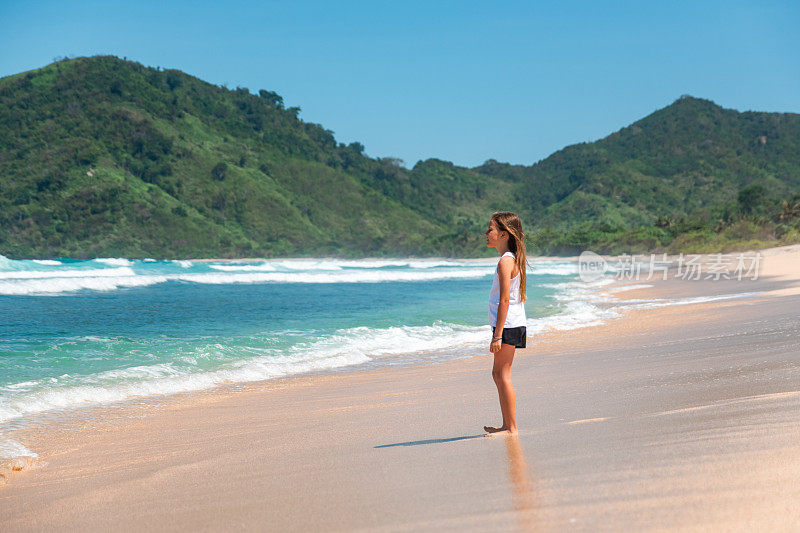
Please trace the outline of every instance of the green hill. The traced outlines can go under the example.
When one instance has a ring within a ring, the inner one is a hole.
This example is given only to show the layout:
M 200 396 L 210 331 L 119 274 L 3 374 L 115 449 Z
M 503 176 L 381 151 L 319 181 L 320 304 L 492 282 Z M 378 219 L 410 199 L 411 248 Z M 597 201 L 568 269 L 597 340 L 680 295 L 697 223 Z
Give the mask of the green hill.
M 587 245 L 598 251 L 636 251 L 666 249 L 719 249 L 740 246 L 761 246 L 799 240 L 795 198 L 800 189 L 800 114 L 742 113 L 721 108 L 708 101 L 687 97 L 600 141 L 568 147 L 529 167 L 489 161 L 473 170 L 435 159 L 417 162 L 410 170 L 392 158 L 368 158 L 359 143 L 341 144 L 325 127 L 298 119 L 299 108 L 285 108 L 281 97 L 273 92 L 218 87 L 176 70 L 153 69 L 110 56 L 62 60 L 33 71 L 0 79 L 0 253 L 12 257 L 149 257 L 361 255 L 478 255 L 484 253 L 482 234 L 489 212 L 508 208 L 521 213 L 540 252 L 573 252 Z
M 507 165 L 491 161 L 474 170 L 501 179 L 515 179 L 519 184 L 518 195 L 532 199 L 525 213 L 537 228 L 538 241 L 547 252 L 575 252 L 589 246 L 607 252 L 658 250 L 681 251 L 716 251 L 799 242 L 797 217 L 800 199 L 800 114 L 738 112 L 721 108 L 710 101 L 684 96 L 669 106 L 597 142 L 569 146 L 531 167 Z

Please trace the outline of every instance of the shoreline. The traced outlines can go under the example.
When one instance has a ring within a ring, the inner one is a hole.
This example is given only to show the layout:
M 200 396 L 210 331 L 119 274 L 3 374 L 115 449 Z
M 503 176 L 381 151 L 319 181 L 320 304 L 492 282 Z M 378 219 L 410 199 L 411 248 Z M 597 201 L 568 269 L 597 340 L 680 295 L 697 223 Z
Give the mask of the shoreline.
M 73 405 L 37 412 L 25 413 L 21 418 L 4 421 L 0 428 L 0 472 L 4 463 L 14 464 L 17 468 L 31 466 L 17 460 L 28 455 L 18 455 L 11 457 L 3 454 L 5 442 L 2 437 L 9 431 L 16 434 L 20 425 L 24 426 L 31 422 L 35 423 L 40 418 L 47 420 L 67 417 L 71 411 L 81 412 L 97 407 L 111 406 L 112 407 L 129 402 L 147 401 L 147 397 L 157 401 L 161 398 L 168 398 L 176 395 L 197 394 L 209 389 L 248 386 L 256 381 L 233 381 L 219 383 L 197 389 L 177 390 L 173 392 L 160 394 L 156 393 L 131 396 L 101 403 L 90 403 L 83 405 Z M 299 375 L 307 375 L 312 376 L 330 373 L 338 373 L 352 371 L 363 371 L 386 365 L 393 366 L 398 365 L 403 366 L 421 364 L 419 354 L 413 353 L 405 353 L 375 358 L 366 362 L 301 371 L 265 378 L 264 382 Z M 467 346 L 468 354 L 454 355 L 457 351 L 464 351 L 457 347 L 439 348 L 432 355 L 434 360 L 439 359 L 462 358 L 477 350 L 476 346 Z M 551 320 L 572 319 L 571 313 L 562 305 L 559 313 L 542 315 L 534 321 L 548 322 Z M 494 266 L 497 258 L 487 258 L 481 262 Z M 25 449 L 23 445 L 13 446 L 18 443 L 12 440 L 10 448 Z M 371 261 L 368 257 L 365 261 Z
M 113 407 L 127 403 L 152 400 L 158 402 L 162 398 L 169 398 L 177 395 L 198 394 L 210 389 L 246 387 L 255 383 L 302 375 L 312 376 L 353 371 L 363 371 L 386 366 L 404 366 L 428 363 L 446 359 L 467 357 L 478 349 L 471 340 L 469 346 L 456 345 L 439 347 L 426 354 L 414 352 L 380 354 L 365 362 L 348 363 L 340 366 L 321 366 L 309 369 L 290 370 L 257 380 L 240 380 L 230 377 L 228 381 L 220 381 L 197 388 L 185 388 L 173 387 L 172 392 L 158 393 L 149 391 L 147 386 L 140 388 L 147 391 L 141 394 L 130 393 L 125 397 L 118 397 L 114 400 L 108 400 L 108 396 L 117 389 L 106 389 L 105 400 L 80 404 L 60 404 L 56 401 L 50 401 L 50 405 L 59 405 L 59 407 L 37 411 L 28 411 L 15 406 L 18 418 L 4 419 L 0 427 L 0 472 L 4 461 L 18 458 L 3 455 L 5 430 L 18 431 L 20 425 L 24 426 L 41 418 L 45 420 L 65 418 L 73 411 L 80 412 L 94 408 Z M 554 314 L 546 314 L 534 320 L 544 322 L 566 318 L 571 315 L 564 306 L 558 306 L 563 308 Z M 474 336 L 474 330 L 483 331 L 483 325 L 443 324 L 467 330 L 467 337 Z M 210 374 L 215 374 L 220 369 L 212 369 L 182 376 L 187 378 L 206 377 Z M 409 326 L 410 329 L 427 328 L 436 324 L 419 326 Z M 495 263 L 496 259 L 487 262 Z
M 69 419 L 74 415 L 82 419 L 82 412 L 108 409 L 113 410 L 125 408 L 129 404 L 144 403 L 147 410 L 146 402 L 151 401 L 159 403 L 196 395 L 223 393 L 251 389 L 283 381 L 305 378 L 314 379 L 321 376 L 368 372 L 383 369 L 382 365 L 376 368 L 367 362 L 341 367 L 325 368 L 256 381 L 220 383 L 209 388 L 143 396 L 137 396 L 104 404 L 91 404 L 70 408 L 66 410 L 46 411 L 37 416 L 42 420 L 34 420 L 34 426 L 42 423 L 49 424 L 53 420 Z M 603 309 L 612 308 L 621 313 L 618 317 L 607 318 L 601 322 L 601 326 L 618 319 L 633 311 L 641 311 L 635 306 L 618 308 L 611 304 L 620 303 L 620 296 L 632 293 L 640 298 L 653 299 L 647 293 L 646 289 L 652 287 L 647 280 L 623 280 L 606 278 L 609 284 L 591 289 L 584 295 Z M 536 340 L 544 336 L 563 334 L 578 329 L 597 327 L 597 323 L 593 321 L 589 324 L 563 328 L 549 326 L 546 331 L 536 333 Z M 769 256 L 796 253 L 800 256 L 800 244 L 758 251 L 750 253 L 765 253 Z M 33 466 L 33 462 L 23 456 L 5 459 L 17 463 L 15 471 Z M 472 353 L 451 359 L 437 360 L 435 364 L 478 357 L 479 353 Z M 432 363 L 420 362 L 418 357 L 415 361 L 402 362 L 395 366 L 424 366 Z M 573 260 L 577 262 L 579 257 L 564 258 L 540 257 L 536 256 L 532 260 L 549 259 L 555 261 Z M 714 255 L 701 255 L 701 264 L 711 261 Z M 566 313 L 563 312 L 541 318 L 559 317 Z M 667 256 L 667 260 L 674 261 L 678 256 Z M 494 262 L 497 258 L 487 258 L 487 262 Z M 620 256 L 604 256 L 610 260 Z M 686 305 L 675 302 L 666 305 Z M 229 261 L 244 261 L 244 259 L 230 259 Z M 215 259 L 206 259 L 201 261 L 218 261 Z M 775 279 L 791 279 L 784 276 Z M 682 282 L 692 284 L 694 280 Z M 299 261 L 306 260 L 302 258 L 294 258 Z M 785 264 L 778 267 L 785 270 Z M 24 430 L 14 429 L 14 433 Z
M 254 381 L 240 381 L 224 382 L 200 389 L 180 390 L 171 393 L 139 395 L 103 403 L 89 403 L 85 405 L 78 405 L 31 414 L 22 419 L 9 421 L 5 433 L 23 433 L 27 426 L 38 427 L 43 423 L 48 424 L 55 420 L 65 420 L 74 417 L 82 419 L 88 411 L 108 409 L 112 412 L 121 409 L 125 409 L 127 404 L 168 402 L 175 398 L 217 391 L 228 391 L 247 390 L 260 384 L 300 377 L 312 378 L 329 374 L 338 374 L 354 372 L 366 372 L 387 367 L 401 367 L 431 364 L 474 357 L 481 351 L 471 345 L 463 355 L 440 355 L 440 350 L 436 351 L 432 361 L 424 361 L 419 354 L 394 355 L 361 363 L 315 369 Z M 574 314 L 564 305 L 559 313 L 538 317 L 533 320 L 544 322 L 545 332 L 558 332 L 581 328 L 616 319 L 618 316 L 608 316 L 604 311 L 615 308 L 619 294 L 628 290 L 631 284 L 607 278 L 606 282 L 613 285 L 587 288 L 580 295 L 555 299 L 563 304 L 575 303 L 586 297 L 601 312 L 596 316 L 591 316 L 585 324 L 575 320 Z M 0 441 L 0 453 L 4 444 L 11 444 L 19 455 L 9 456 L 0 455 L 0 487 L 8 477 L 10 472 L 35 467 L 36 453 L 14 439 Z M 534 330 L 529 335 L 539 337 L 544 332 Z M 495 264 L 496 258 L 486 258 L 487 263 Z M 576 281 L 559 282 L 555 285 L 572 284 Z M 454 352 L 456 348 L 448 348 L 443 353 Z M 555 320 L 558 324 L 546 323 Z M 611 315 L 618 314 L 612 310 Z
M 402 417 L 408 410 L 419 412 L 421 403 L 436 411 L 443 409 L 444 397 L 456 398 L 456 410 L 475 413 L 464 401 L 471 396 L 458 381 L 458 377 L 481 378 L 472 380 L 481 385 L 489 382 L 485 356 L 477 355 L 435 364 L 413 364 L 397 368 L 369 369 L 350 368 L 323 374 L 305 374 L 246 384 L 239 384 L 158 399 L 159 406 L 132 405 L 98 406 L 65 417 L 68 421 L 43 422 L 40 426 L 19 430 L 33 444 L 27 448 L 40 452 L 40 461 L 48 465 L 14 473 L 7 485 L 0 490 L 0 521 L 13 518 L 11 524 L 21 530 L 43 526 L 49 522 L 34 511 L 58 508 L 58 502 L 75 501 L 70 488 L 53 489 L 66 476 L 74 479 L 75 472 L 90 472 L 91 482 L 91 493 L 81 492 L 80 508 L 96 501 L 97 490 L 108 486 L 109 479 L 102 477 L 109 467 L 124 478 L 128 487 L 140 486 L 136 480 L 148 469 L 146 460 L 133 460 L 135 450 L 157 462 L 163 455 L 152 449 L 148 452 L 147 439 L 160 439 L 159 428 L 168 434 L 167 440 L 177 446 L 175 422 L 187 418 L 195 429 L 183 435 L 191 441 L 207 431 L 224 421 L 227 428 L 241 433 L 248 421 L 258 421 L 264 436 L 251 435 L 261 447 L 286 449 L 287 436 L 267 429 L 280 427 L 285 422 L 278 413 L 269 414 L 266 421 L 240 408 L 244 405 L 264 405 L 264 401 L 275 400 L 288 412 L 310 423 L 323 423 L 333 434 L 331 444 L 322 443 L 308 431 L 292 429 L 293 442 L 302 434 L 312 440 L 293 453 L 320 451 L 329 460 L 330 445 L 346 454 L 354 454 L 352 441 L 360 438 L 332 428 L 326 419 L 350 416 L 363 422 L 370 412 L 393 413 Z M 661 322 L 667 323 L 672 334 L 691 324 L 692 317 L 725 315 L 740 320 L 744 305 L 769 308 L 770 302 L 794 297 L 800 293 L 796 268 L 791 268 L 800 257 L 800 246 L 773 249 L 767 257 L 778 258 L 769 265 L 765 262 L 765 271 L 761 281 L 752 282 L 764 292 L 745 298 L 649 309 L 632 309 L 600 325 L 565 331 L 549 331 L 538 334 L 530 347 L 519 351 L 520 366 L 531 363 L 533 355 L 545 356 L 555 364 L 560 356 L 578 357 L 574 350 L 591 349 L 599 337 L 605 340 L 607 346 L 624 345 L 623 339 L 640 338 L 634 349 L 654 334 L 665 335 Z M 436 445 L 464 448 L 476 446 L 472 435 L 467 435 L 450 421 L 437 432 L 421 432 L 438 438 L 413 440 L 406 437 L 420 432 L 410 431 L 399 420 L 378 432 L 374 426 L 363 429 L 375 443 L 372 449 L 423 448 Z M 650 287 L 631 288 L 618 294 L 624 299 L 652 299 L 666 296 L 674 298 L 714 289 L 718 294 L 732 293 L 738 282 L 688 282 L 684 280 L 658 280 Z M 194 446 L 167 453 L 168 463 L 178 466 L 198 455 L 210 460 L 208 474 L 216 477 L 210 464 L 217 463 L 226 455 L 223 451 L 198 448 Z M 523 474 L 529 470 L 521 454 L 526 442 L 543 438 L 542 431 L 547 431 L 547 423 L 540 429 L 529 420 L 529 426 L 521 432 L 522 449 L 508 448 L 507 460 L 520 466 Z M 562 422 L 569 427 L 591 428 L 625 418 L 605 416 L 599 411 L 587 413 Z M 473 416 L 476 435 L 480 424 L 493 422 L 496 399 L 492 396 L 490 387 L 482 387 L 480 412 L 491 413 L 492 419 Z M 336 516 L 341 525 L 365 527 L 387 526 L 375 516 L 361 524 L 350 522 L 332 509 L 316 506 L 318 518 Z M 51 488 L 48 496 L 34 498 L 22 516 L 8 515 L 15 502 L 26 501 L 34 495 L 35 487 L 42 483 Z M 407 388 L 392 386 L 399 380 L 431 393 L 435 400 L 422 399 L 409 395 Z M 429 389 L 431 375 L 445 380 L 453 394 L 443 397 L 440 391 Z M 69 512 L 73 525 L 88 525 L 90 529 L 99 529 L 103 522 L 88 520 Z M 407 511 L 417 505 L 428 515 L 436 512 L 406 495 L 404 507 Z M 125 434 L 120 450 L 109 446 L 108 438 L 111 433 Z M 272 488 L 260 494 L 274 496 L 296 510 L 298 503 L 276 495 Z M 538 383 L 534 376 L 527 376 L 525 367 L 519 370 L 523 382 Z M 521 513 L 513 510 L 503 515 L 503 520 L 519 520 Z M 239 493 L 243 487 L 236 482 L 227 481 L 226 486 Z M 641 281 L 616 282 L 615 287 L 641 285 Z M 538 506 L 553 514 L 554 525 L 560 523 L 552 506 Z M 284 473 L 297 482 L 298 473 L 283 466 Z M 551 376 L 569 384 L 570 378 L 556 372 Z M 435 528 L 443 522 L 422 523 L 421 529 Z M 371 495 L 355 490 L 361 500 L 370 501 Z M 157 499 L 156 493 L 145 492 L 145 500 Z M 219 418 L 223 412 L 234 413 L 233 418 Z M 152 522 L 155 529 L 165 529 L 165 525 Z M 467 528 L 484 522 L 467 521 Z M 320 460 L 305 456 L 314 464 L 320 464 Z M 129 476 L 122 475 L 115 464 L 127 472 Z M 512 497 L 524 502 L 527 496 Z M 275 443 L 269 443 L 269 436 L 275 436 Z M 338 472 L 336 479 L 342 481 L 342 472 Z M 532 485 L 531 479 L 519 486 Z M 765 388 L 763 394 L 776 394 Z M 317 400 L 304 399 L 304 393 Z M 463 422 L 463 415 L 452 417 Z M 678 405 L 676 413 L 687 407 Z M 234 465 L 232 470 L 240 472 L 241 468 Z M 535 386 L 542 393 L 542 384 Z M 170 522 L 185 525 L 191 522 Z M 140 440 L 137 431 L 145 435 Z M 100 457 L 93 456 L 99 449 Z

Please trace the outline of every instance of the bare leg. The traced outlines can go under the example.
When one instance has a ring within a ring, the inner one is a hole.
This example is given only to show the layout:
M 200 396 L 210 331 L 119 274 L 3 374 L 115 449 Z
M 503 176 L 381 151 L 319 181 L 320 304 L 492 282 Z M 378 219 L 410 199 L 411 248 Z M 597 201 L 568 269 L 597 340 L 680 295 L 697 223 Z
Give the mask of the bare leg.
M 515 406 L 515 395 L 512 383 L 510 377 L 510 370 L 515 352 L 515 347 L 507 344 L 502 344 L 500 350 L 494 354 L 494 363 L 492 371 L 492 375 L 498 390 L 500 404 L 502 416 L 502 426 L 498 428 L 487 426 L 483 426 L 486 432 L 486 436 L 496 434 L 517 434 L 517 428 Z

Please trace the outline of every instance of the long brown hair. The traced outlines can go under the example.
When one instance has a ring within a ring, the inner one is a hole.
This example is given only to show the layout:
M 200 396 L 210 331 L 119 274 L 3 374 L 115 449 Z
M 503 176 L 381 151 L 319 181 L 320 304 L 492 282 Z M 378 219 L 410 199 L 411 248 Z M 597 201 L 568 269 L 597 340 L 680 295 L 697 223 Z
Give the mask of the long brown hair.
M 491 219 L 499 229 L 508 233 L 510 237 L 508 241 L 509 250 L 515 254 L 515 263 L 518 269 L 520 277 L 520 298 L 522 302 L 526 302 L 526 268 L 527 262 L 524 235 L 521 222 L 518 216 L 512 212 L 501 211 L 493 213 Z

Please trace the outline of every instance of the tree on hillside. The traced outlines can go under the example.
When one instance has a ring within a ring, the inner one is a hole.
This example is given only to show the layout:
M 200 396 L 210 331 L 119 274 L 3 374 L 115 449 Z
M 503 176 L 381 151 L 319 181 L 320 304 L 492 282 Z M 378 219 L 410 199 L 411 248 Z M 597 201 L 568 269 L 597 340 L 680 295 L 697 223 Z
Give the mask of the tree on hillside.
M 225 179 L 227 171 L 227 166 L 223 161 L 214 166 L 211 172 L 212 178 L 218 181 L 222 181 Z
M 281 96 L 274 92 L 262 89 L 258 91 L 260 97 L 273 105 L 277 108 L 282 109 L 283 107 L 283 99 Z
M 750 185 L 740 190 L 737 197 L 737 201 L 741 209 L 744 214 L 752 214 L 758 211 L 758 209 L 763 203 L 766 193 L 764 187 L 760 185 Z

